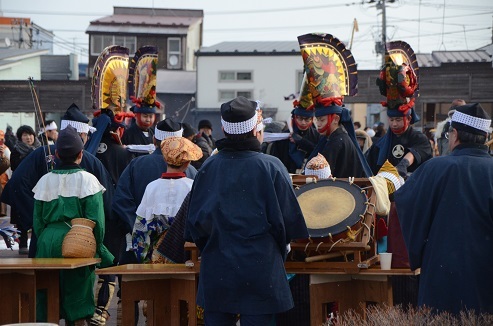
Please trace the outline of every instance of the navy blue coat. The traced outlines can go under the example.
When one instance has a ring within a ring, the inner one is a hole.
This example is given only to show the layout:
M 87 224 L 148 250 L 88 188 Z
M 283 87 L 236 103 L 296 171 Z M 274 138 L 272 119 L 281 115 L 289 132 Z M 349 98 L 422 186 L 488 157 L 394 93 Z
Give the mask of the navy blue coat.
M 115 213 L 122 222 L 125 233 L 131 233 L 133 228 L 136 217 L 136 211 L 142 200 L 143 195 L 148 184 L 153 181 L 160 178 L 162 174 L 167 171 L 167 165 L 160 150 L 156 149 L 153 153 L 134 158 L 123 171 L 119 178 L 113 200 L 112 207 Z M 194 168 L 190 164 L 186 171 L 187 177 L 193 179 L 198 171 Z
M 31 228 L 33 223 L 34 197 L 32 190 L 42 176 L 49 172 L 49 167 L 46 161 L 48 150 L 46 145 L 38 148 L 31 153 L 24 159 L 13 173 L 11 178 L 7 183 L 2 193 L 0 200 L 16 208 L 20 216 L 20 222 L 26 230 Z M 81 161 L 80 166 L 88 172 L 96 176 L 100 183 L 104 186 L 106 190 L 103 194 L 105 217 L 106 221 L 113 219 L 111 208 L 111 202 L 114 192 L 114 188 L 111 176 L 101 162 L 92 154 L 84 150 L 84 154 Z M 30 248 L 30 257 L 32 252 L 35 253 L 35 243 L 32 238 Z M 50 153 L 55 156 L 55 145 L 50 145 Z M 57 158 L 55 164 L 61 163 Z M 106 226 L 111 225 L 107 221 Z
M 196 243 L 201 252 L 201 264 L 197 302 L 207 311 L 247 314 L 266 314 L 283 312 L 293 307 L 293 302 L 285 271 L 286 246 L 292 239 L 308 237 L 305 222 L 286 169 L 278 158 L 253 151 L 234 151 L 223 149 L 204 163 L 198 173 L 193 184 L 185 233 L 185 238 Z
M 405 184 L 395 194 L 395 201 L 405 242 L 409 253 L 410 265 L 412 269 L 421 268 L 418 303 L 444 311 L 457 313 L 463 308 L 474 309 L 478 312 L 493 313 L 493 265 L 491 261 L 493 254 L 493 159 L 487 152 L 486 146 L 478 145 L 458 145 L 449 156 L 437 157 L 423 163 L 409 178 Z
M 307 161 L 314 157 L 319 153 L 325 157 L 331 169 L 332 176 L 337 178 L 358 177 L 365 177 L 363 167 L 358 154 L 358 149 L 349 136 L 343 127 L 338 128 L 328 136 L 320 136 L 319 141 Z

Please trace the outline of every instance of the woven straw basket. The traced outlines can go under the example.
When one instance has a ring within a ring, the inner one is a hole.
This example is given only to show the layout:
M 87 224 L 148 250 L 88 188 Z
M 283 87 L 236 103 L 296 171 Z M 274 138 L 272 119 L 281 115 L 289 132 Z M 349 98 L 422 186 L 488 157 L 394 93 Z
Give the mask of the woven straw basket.
M 96 241 L 93 232 L 96 222 L 83 218 L 75 218 L 71 220 L 72 227 L 65 237 L 62 244 L 62 255 L 66 258 L 92 258 L 95 256 L 96 248 Z

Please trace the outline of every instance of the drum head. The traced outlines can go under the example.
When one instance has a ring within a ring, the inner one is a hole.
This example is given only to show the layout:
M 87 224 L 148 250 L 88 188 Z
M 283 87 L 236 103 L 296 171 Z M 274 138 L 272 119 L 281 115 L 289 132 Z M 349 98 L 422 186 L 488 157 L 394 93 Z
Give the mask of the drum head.
M 300 187 L 295 192 L 306 222 L 310 237 L 326 237 L 330 234 L 335 235 L 343 232 L 347 230 L 347 226 L 351 227 L 357 223 L 366 210 L 367 197 L 360 187 L 355 184 L 351 184 L 347 181 L 339 180 L 322 180 L 315 183 L 310 183 Z

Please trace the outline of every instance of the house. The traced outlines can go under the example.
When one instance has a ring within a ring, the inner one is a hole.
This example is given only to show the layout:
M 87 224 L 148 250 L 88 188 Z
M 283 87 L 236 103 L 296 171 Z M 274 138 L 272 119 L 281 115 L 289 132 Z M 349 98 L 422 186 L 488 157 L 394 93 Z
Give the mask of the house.
M 222 137 L 221 133 L 219 108 L 221 104 L 238 96 L 242 96 L 254 100 L 260 100 L 264 107 L 264 117 L 272 117 L 277 120 L 285 120 L 289 118 L 294 98 L 290 98 L 289 94 L 298 94 L 303 76 L 303 63 L 300 53 L 298 42 L 273 41 L 257 42 L 224 42 L 208 47 L 203 47 L 196 52 L 197 60 L 197 84 L 196 109 L 194 113 L 194 122 L 195 127 L 201 119 L 209 119 L 213 125 L 213 132 L 215 137 Z
M 8 17 L 0 16 L 0 48 L 26 49 L 49 50 L 48 54 L 53 54 L 53 42 L 55 35 L 51 32 L 32 22 L 30 18 Z
M 278 120 L 289 119 L 292 108 L 292 99 L 288 101 L 283 99 L 299 92 L 302 78 L 303 64 L 300 53 L 298 42 L 224 42 L 208 47 L 203 47 L 197 53 L 197 107 L 193 112 L 195 122 L 205 118 L 210 119 L 217 132 L 213 136 L 221 138 L 219 108 L 221 104 L 239 95 L 255 100 L 261 100 L 266 108 L 266 115 Z M 416 100 L 415 109 L 422 119 L 416 126 L 424 130 L 433 128 L 437 123 L 445 118 L 452 100 L 456 98 L 462 98 L 468 102 L 480 102 L 487 112 L 493 115 L 493 93 L 489 90 L 493 82 L 493 73 L 491 45 L 477 50 L 463 51 L 434 51 L 428 54 L 418 54 L 420 95 Z M 386 100 L 380 93 L 375 81 L 379 74 L 379 70 L 358 70 L 358 94 L 353 97 L 345 97 L 344 103 L 351 111 L 353 121 L 359 121 L 364 125 L 372 126 L 377 121 L 387 122 L 386 113 L 380 102 Z

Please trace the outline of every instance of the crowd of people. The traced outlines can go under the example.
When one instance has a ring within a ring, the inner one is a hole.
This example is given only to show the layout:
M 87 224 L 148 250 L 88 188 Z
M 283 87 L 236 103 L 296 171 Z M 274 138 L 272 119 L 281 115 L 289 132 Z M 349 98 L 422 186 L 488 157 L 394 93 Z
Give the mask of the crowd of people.
M 380 217 L 389 230 L 388 241 L 379 251 L 393 252 L 392 268 L 422 268 L 419 284 L 410 285 L 417 290 L 417 304 L 452 313 L 467 309 L 493 314 L 491 267 L 487 258 L 493 251 L 493 162 L 486 145 L 492 120 L 479 103 L 467 104 L 462 100 L 453 100 L 447 120 L 437 125 L 434 142 L 412 126 L 420 119 L 413 108 L 417 79 L 412 65 L 394 61 L 389 54 L 377 82 L 385 101 L 388 122 L 363 130 L 360 122 L 354 122 L 343 100 L 352 94 L 353 79 L 335 81 L 330 68 L 318 67 L 318 63 L 354 66 L 353 58 L 337 39 L 316 39 L 310 35 L 300 37 L 306 77 L 288 123 L 264 122 L 261 103 L 240 96 L 219 106 L 224 139 L 212 138 L 213 124 L 208 120 L 201 120 L 196 127 L 167 118 L 156 122 L 155 65 L 142 57 L 157 59 L 157 49 L 150 47 L 139 49 L 131 63 L 128 83 L 121 83 L 108 92 L 103 69 L 98 69 L 93 80 L 93 107 L 97 110 L 92 121 L 73 103 L 60 121 L 60 132 L 55 121 L 45 121 L 38 137 L 31 126 L 23 126 L 0 134 L 0 167 L 2 186 L 1 202 L 11 206 L 10 220 L 20 231 L 19 254 L 31 257 L 63 257 L 61 245 L 73 219 L 82 217 L 93 222 L 97 256 L 102 259 L 99 268 L 127 263 L 183 263 L 186 258 L 183 242 L 194 242 L 201 253 L 199 286 L 197 298 L 206 325 L 234 325 L 239 317 L 241 325 L 273 325 L 277 315 L 293 308 L 294 302 L 284 265 L 292 241 L 310 237 L 289 174 L 315 175 L 319 178 L 339 178 L 384 176 L 389 184 L 389 214 Z M 86 267 L 61 273 L 61 317 L 70 325 L 106 325 L 108 309 L 114 293 L 121 298 L 116 275 L 100 276 L 94 293 L 95 274 L 93 269 Z M 325 62 L 312 57 L 324 52 L 303 51 L 303 46 L 328 41 L 342 54 Z M 98 59 L 100 68 L 115 56 L 129 60 L 121 48 L 109 47 Z M 42 293 L 38 293 L 37 321 L 46 321 L 46 300 Z M 129 91 L 133 102 L 130 112 L 125 111 L 125 100 Z M 265 132 L 277 134 L 279 138 L 264 142 Z M 407 76 L 403 85 L 393 83 L 401 73 Z M 146 71 L 145 83 L 135 82 L 141 71 Z M 321 162 L 324 170 L 316 171 L 317 162 Z M 29 249 L 27 240 L 32 229 Z

